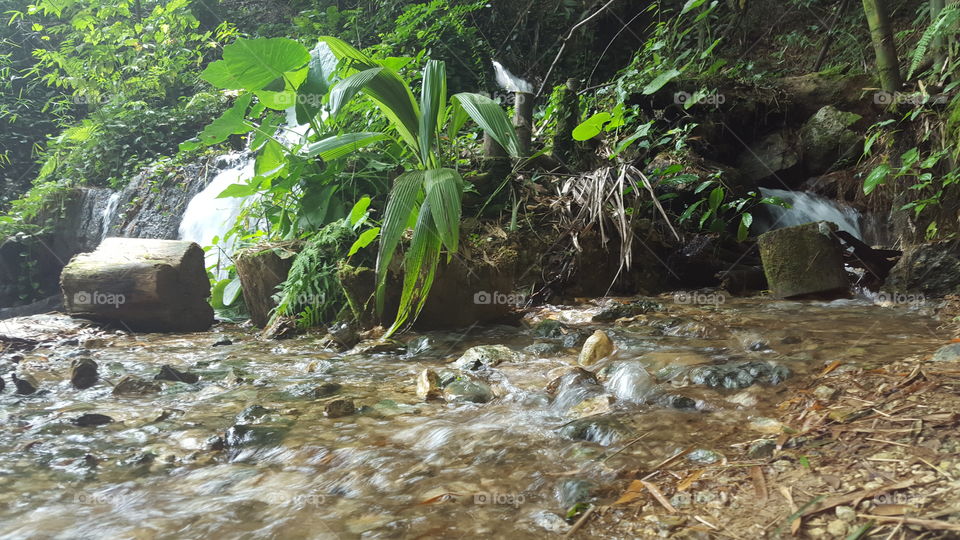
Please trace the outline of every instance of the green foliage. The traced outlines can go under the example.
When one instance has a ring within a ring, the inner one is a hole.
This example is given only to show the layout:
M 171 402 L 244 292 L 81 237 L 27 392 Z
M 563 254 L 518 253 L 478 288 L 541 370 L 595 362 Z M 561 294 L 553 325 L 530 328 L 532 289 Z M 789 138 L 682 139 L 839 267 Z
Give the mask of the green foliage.
M 281 285 L 273 318 L 296 315 L 298 326 L 304 328 L 332 322 L 347 305 L 346 298 L 337 279 L 337 265 L 347 248 L 357 236 L 348 220 L 341 220 L 330 224 L 305 239 L 302 248 L 296 256 L 286 281 Z
M 506 114 L 492 99 L 476 94 L 456 94 L 451 100 L 451 106 L 447 106 L 445 64 L 438 61 L 428 61 L 423 71 L 419 104 L 409 86 L 387 63 L 376 60 L 336 38 L 320 38 L 328 44 L 343 64 L 347 77 L 334 86 L 330 96 L 336 113 L 339 105 L 360 92 L 376 104 L 395 132 L 398 143 L 403 144 L 408 152 L 405 162 L 409 170 L 396 178 L 388 200 L 380 233 L 380 246 L 377 263 L 377 311 L 383 313 L 388 270 L 403 233 L 413 222 L 413 236 L 404 257 L 404 279 L 398 313 L 387 335 L 393 334 L 406 322 L 417 317 L 430 291 L 443 248 L 451 255 L 458 247 L 463 180 L 456 170 L 442 166 L 442 153 L 439 147 L 440 135 L 449 122 L 456 131 L 462 124 L 458 110 L 464 112 L 515 156 L 519 155 L 519 141 Z
M 960 21 L 960 4 L 954 2 L 947 5 L 936 17 L 926 29 L 918 41 L 911 59 L 907 78 L 911 78 L 923 61 L 934 41 L 938 39 L 944 40 L 955 47 L 958 30 L 957 26 Z M 940 71 L 943 66 L 934 66 L 933 70 Z

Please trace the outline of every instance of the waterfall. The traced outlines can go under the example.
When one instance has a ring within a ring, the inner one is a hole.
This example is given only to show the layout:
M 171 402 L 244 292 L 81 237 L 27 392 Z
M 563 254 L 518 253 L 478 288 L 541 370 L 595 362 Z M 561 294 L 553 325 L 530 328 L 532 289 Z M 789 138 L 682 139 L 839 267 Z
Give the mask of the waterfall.
M 764 209 L 767 215 L 758 219 L 755 232 L 760 233 L 776 229 L 817 221 L 829 221 L 837 224 L 840 229 L 845 231 L 860 239 L 864 239 L 861 230 L 862 215 L 856 209 L 842 205 L 834 201 L 809 192 L 762 188 L 761 192 L 764 197 L 778 197 L 788 204 L 793 208 L 784 208 L 772 205 L 765 205 Z
M 492 63 L 494 67 L 497 82 L 505 91 L 512 92 L 533 93 L 533 86 L 528 82 L 515 76 L 507 69 L 494 59 Z
M 121 191 L 115 192 L 109 197 L 102 213 L 102 226 L 100 240 L 101 241 L 107 237 L 121 196 Z
M 254 157 L 248 152 L 226 154 L 221 159 L 229 165 L 219 172 L 205 189 L 191 199 L 185 212 L 179 228 L 179 239 L 196 242 L 204 248 L 214 245 L 214 239 L 218 239 L 217 248 L 207 250 L 206 261 L 208 267 L 217 266 L 217 275 L 219 279 L 227 278 L 227 273 L 223 268 L 222 257 L 232 255 L 236 245 L 235 239 L 223 241 L 225 234 L 235 225 L 245 199 L 236 197 L 217 198 L 231 184 L 242 183 L 254 176 Z

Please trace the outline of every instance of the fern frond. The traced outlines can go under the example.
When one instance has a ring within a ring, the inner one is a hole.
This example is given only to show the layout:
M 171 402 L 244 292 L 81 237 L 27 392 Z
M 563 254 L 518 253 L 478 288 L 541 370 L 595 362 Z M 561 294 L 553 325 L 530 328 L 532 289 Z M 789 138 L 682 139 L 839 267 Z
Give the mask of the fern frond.
M 907 78 L 911 78 L 916 70 L 922 62 L 933 40 L 940 36 L 943 31 L 951 29 L 960 18 L 960 2 L 953 2 L 942 10 L 926 30 L 918 42 L 913 54 L 909 72 Z

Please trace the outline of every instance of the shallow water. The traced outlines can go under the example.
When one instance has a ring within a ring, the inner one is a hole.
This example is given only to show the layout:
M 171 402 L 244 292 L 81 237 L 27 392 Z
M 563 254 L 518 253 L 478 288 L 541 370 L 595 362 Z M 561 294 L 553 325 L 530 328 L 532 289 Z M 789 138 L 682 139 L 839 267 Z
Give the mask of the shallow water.
M 31 396 L 14 396 L 10 385 L 11 353 L 0 361 L 0 370 L 8 383 L 0 398 L 0 536 L 7 538 L 176 538 L 205 536 L 306 538 L 495 537 L 540 537 L 567 527 L 560 518 L 573 503 L 605 495 L 601 488 L 624 469 L 645 469 L 689 446 L 722 453 L 696 452 L 685 459 L 723 459 L 721 438 L 762 423 L 791 385 L 805 384 L 804 377 L 838 361 L 847 366 L 877 367 L 895 359 L 931 351 L 943 340 L 935 321 L 921 311 L 876 306 L 862 299 L 815 303 L 732 298 L 717 306 L 679 305 L 661 296 L 665 309 L 619 324 L 591 323 L 597 305 L 550 306 L 528 316 L 528 323 L 547 316 L 570 323 L 568 332 L 606 330 L 618 348 L 612 357 L 594 367 L 601 381 L 582 386 L 561 384 L 552 396 L 547 384 L 575 361 L 579 346 L 534 355 L 522 351 L 535 341 L 560 343 L 561 339 L 535 338 L 529 328 L 495 327 L 460 333 L 427 333 L 430 346 L 418 354 L 346 354 L 325 350 L 317 336 L 265 343 L 245 328 L 226 326 L 205 335 L 119 335 L 64 326 L 62 342 L 24 353 L 20 365 L 40 379 L 41 391 Z M 524 356 L 475 375 L 492 387 L 497 398 L 486 404 L 423 402 L 415 396 L 416 376 L 424 368 L 453 373 L 450 363 L 473 345 L 504 344 Z M 70 359 L 85 356 L 98 361 L 102 378 L 115 384 L 125 373 L 152 379 L 163 363 L 201 375 L 198 385 L 164 382 L 161 394 L 114 398 L 106 381 L 80 392 L 66 382 Z M 792 373 L 784 384 L 713 390 L 693 382 L 695 369 L 744 361 L 781 365 Z M 359 413 L 336 419 L 324 417 L 324 405 L 336 397 L 353 399 Z M 77 427 L 69 421 L 83 413 L 103 413 L 116 421 L 101 427 Z M 218 450 L 217 441 L 235 424 L 245 425 L 246 442 Z M 308 392 L 326 382 L 343 385 L 336 395 L 317 399 Z M 576 407 L 583 398 L 608 401 L 617 398 L 600 413 Z M 7 322 L 0 333 L 27 335 L 37 327 Z M 230 337 L 234 344 L 214 347 L 220 337 Z M 681 396 L 690 407 L 671 406 Z

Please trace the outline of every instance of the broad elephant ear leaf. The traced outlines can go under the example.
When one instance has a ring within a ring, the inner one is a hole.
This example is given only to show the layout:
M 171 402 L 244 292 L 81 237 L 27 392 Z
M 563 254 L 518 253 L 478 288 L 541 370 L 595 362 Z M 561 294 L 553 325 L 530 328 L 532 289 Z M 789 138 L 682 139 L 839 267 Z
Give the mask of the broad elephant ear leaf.
M 265 38 L 249 39 L 241 38 L 223 48 L 223 59 L 209 64 L 201 75 L 203 79 L 219 88 L 256 91 L 265 89 L 283 77 L 285 73 L 295 71 L 304 67 L 311 59 L 309 52 L 298 42 L 285 38 Z
M 505 148 L 512 157 L 520 157 L 521 153 L 519 141 L 516 132 L 505 111 L 493 100 L 483 95 L 472 93 L 459 93 L 454 96 L 467 114 L 487 133 Z

